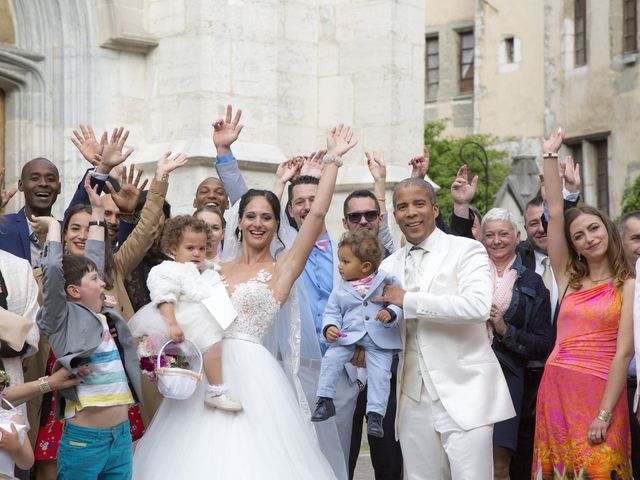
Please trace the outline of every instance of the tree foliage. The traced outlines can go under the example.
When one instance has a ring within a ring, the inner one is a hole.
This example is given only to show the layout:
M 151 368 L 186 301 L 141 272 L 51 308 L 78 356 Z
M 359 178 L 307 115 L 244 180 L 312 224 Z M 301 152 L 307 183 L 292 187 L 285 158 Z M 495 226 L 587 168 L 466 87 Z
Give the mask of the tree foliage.
M 638 176 L 632 184 L 624 190 L 622 198 L 622 206 L 620 216 L 624 215 L 626 213 L 640 210 L 640 176 Z
M 483 163 L 483 156 L 478 146 L 472 145 L 467 145 L 464 150 L 470 173 L 470 180 L 474 174 L 479 176 L 478 186 L 473 204 L 484 214 L 493 206 L 493 199 L 509 171 L 509 165 L 504 160 L 507 153 L 490 149 L 493 144 L 497 143 L 497 138 L 490 135 L 478 134 L 456 138 L 443 135 L 448 119 L 443 119 L 426 123 L 424 131 L 424 141 L 429 150 L 430 161 L 428 176 L 441 187 L 438 197 L 438 202 L 446 219 L 452 211 L 453 207 L 450 191 L 450 187 L 456 177 L 457 172 L 463 161 L 460 157 L 461 147 L 468 142 L 475 142 L 485 149 L 489 164 L 489 206 L 485 201 L 486 184 Z M 470 160 L 473 154 L 474 159 Z

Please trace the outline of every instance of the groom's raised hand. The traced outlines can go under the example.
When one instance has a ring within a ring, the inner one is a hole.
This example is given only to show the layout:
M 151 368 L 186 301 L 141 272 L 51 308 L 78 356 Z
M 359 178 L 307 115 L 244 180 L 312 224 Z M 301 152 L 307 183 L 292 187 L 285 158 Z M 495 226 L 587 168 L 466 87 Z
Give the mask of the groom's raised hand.
M 384 286 L 383 295 L 379 297 L 371 298 L 371 301 L 377 303 L 389 304 L 393 304 L 403 309 L 403 302 L 406 291 L 405 290 L 394 285 L 389 285 Z

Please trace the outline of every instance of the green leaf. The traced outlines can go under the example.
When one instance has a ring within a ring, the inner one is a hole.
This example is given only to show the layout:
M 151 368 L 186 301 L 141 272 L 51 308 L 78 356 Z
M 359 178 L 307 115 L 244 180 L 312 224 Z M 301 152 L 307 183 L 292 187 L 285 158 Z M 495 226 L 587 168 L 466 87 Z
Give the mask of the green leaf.
M 436 183 L 441 186 L 438 196 L 438 202 L 446 220 L 452 211 L 453 205 L 450 192 L 450 188 L 463 161 L 460 157 L 460 148 L 467 142 L 475 142 L 483 148 L 487 155 L 489 166 L 489 182 L 487 186 L 483 164 L 480 159 L 484 157 L 478 147 L 471 145 L 465 147 L 465 154 L 473 151 L 475 159 L 468 164 L 471 181 L 472 175 L 478 175 L 479 179 L 475 198 L 473 203 L 484 215 L 493 205 L 493 199 L 509 171 L 509 165 L 506 159 L 507 153 L 491 149 L 491 145 L 497 144 L 498 139 L 494 136 L 483 134 L 469 135 L 457 138 L 443 135 L 449 119 L 440 119 L 426 124 L 424 131 L 424 141 L 429 150 L 430 161 L 428 176 Z M 489 203 L 485 202 L 485 193 L 488 187 Z

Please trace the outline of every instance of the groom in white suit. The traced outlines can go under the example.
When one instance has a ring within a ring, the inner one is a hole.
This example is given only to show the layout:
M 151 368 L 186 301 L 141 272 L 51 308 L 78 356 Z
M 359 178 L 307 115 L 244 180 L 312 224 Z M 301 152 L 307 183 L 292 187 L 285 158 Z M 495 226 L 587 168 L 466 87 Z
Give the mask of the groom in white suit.
M 395 187 L 393 199 L 395 219 L 407 240 L 407 245 L 386 259 L 380 267 L 403 281 L 403 289 L 390 285 L 384 288 L 384 296 L 373 300 L 392 303 L 403 308 L 405 320 L 400 325 L 404 350 L 401 356 L 398 373 L 398 402 L 396 430 L 404 458 L 404 480 L 493 480 L 492 445 L 493 423 L 515 416 L 509 392 L 500 366 L 490 346 L 485 323 L 489 317 L 493 289 L 487 254 L 483 246 L 475 241 L 446 234 L 435 227 L 435 219 L 439 211 L 433 188 L 425 180 L 411 178 L 402 181 Z

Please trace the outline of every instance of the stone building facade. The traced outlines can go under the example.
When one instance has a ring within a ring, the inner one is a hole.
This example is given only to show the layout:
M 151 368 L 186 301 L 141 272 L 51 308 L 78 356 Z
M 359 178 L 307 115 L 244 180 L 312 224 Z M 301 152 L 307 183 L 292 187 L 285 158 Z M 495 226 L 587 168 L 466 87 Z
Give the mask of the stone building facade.
M 567 131 L 565 154 L 571 154 L 582 164 L 584 200 L 616 216 L 619 211 L 623 189 L 631 183 L 640 172 L 640 95 L 638 47 L 638 0 L 545 0 L 528 2 L 505 0 L 456 0 L 449 2 L 426 0 L 425 29 L 427 47 L 425 89 L 425 121 L 446 117 L 451 119 L 448 130 L 449 134 L 490 133 L 504 141 L 501 145 L 514 155 L 540 155 L 540 137 L 561 126 Z
M 244 130 L 234 150 L 252 186 L 270 188 L 277 163 L 288 156 L 311 151 L 324 145 L 327 128 L 341 121 L 353 126 L 360 143 L 340 175 L 337 198 L 328 220 L 335 233 L 341 231 L 341 201 L 352 188 L 373 186 L 363 158 L 364 149 L 386 151 L 391 183 L 407 176 L 407 160 L 422 150 L 424 61 L 424 0 L 0 0 L 0 148 L 0 160 L 7 170 L 6 185 L 16 184 L 22 164 L 37 155 L 52 159 L 60 168 L 64 188 L 54 213 L 61 214 L 86 166 L 69 140 L 73 127 L 86 122 L 101 130 L 123 125 L 131 131 L 132 160 L 146 171 L 152 171 L 156 159 L 167 149 L 188 154 L 190 167 L 176 172 L 168 198 L 177 213 L 189 212 L 197 181 L 211 174 L 215 152 L 211 140 L 211 122 L 223 114 L 227 102 L 243 109 Z M 15 198 L 8 210 L 19 208 L 22 198 Z

